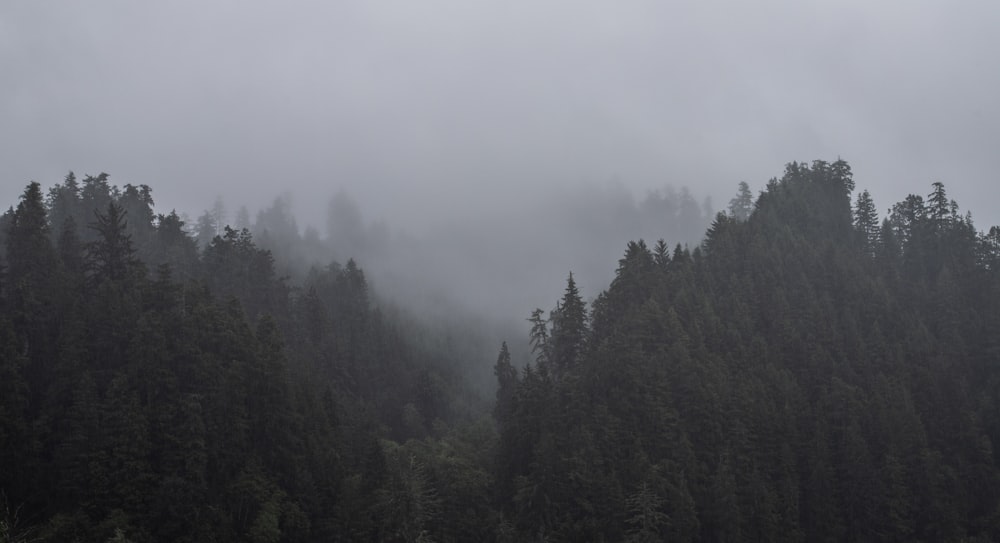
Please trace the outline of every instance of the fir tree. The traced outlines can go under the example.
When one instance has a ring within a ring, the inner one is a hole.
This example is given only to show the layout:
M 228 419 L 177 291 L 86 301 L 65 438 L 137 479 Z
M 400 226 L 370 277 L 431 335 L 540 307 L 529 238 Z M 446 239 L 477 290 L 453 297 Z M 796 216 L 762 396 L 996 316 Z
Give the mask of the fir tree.
M 747 182 L 741 181 L 738 188 L 738 194 L 729 202 L 729 215 L 739 221 L 746 221 L 750 216 L 753 210 L 753 196 Z

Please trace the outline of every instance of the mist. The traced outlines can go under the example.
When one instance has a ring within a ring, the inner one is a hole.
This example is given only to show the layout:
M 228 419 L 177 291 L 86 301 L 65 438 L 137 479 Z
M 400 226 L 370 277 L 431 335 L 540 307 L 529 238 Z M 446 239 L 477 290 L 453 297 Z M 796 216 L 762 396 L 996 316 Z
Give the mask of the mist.
M 342 189 L 329 198 L 324 225 L 302 224 L 295 206 L 300 198 L 290 191 L 276 197 L 270 205 L 255 211 L 242 207 L 233 212 L 221 197 L 194 219 L 186 216 L 189 232 L 204 247 L 227 226 L 250 228 L 260 246 L 273 252 L 277 273 L 294 286 L 301 285 L 312 270 L 354 261 L 363 269 L 379 305 L 386 310 L 405 313 L 408 319 L 422 323 L 438 337 L 462 336 L 466 368 L 471 378 L 488 390 L 492 383 L 491 362 L 501 341 L 507 341 L 518 360 L 529 360 L 527 317 L 534 308 L 553 309 L 570 273 L 588 301 L 608 287 L 628 241 L 641 239 L 691 247 L 698 246 L 715 213 L 710 198 L 698 198 L 687 189 L 668 186 L 637 195 L 618 181 L 559 188 L 540 187 L 516 214 L 501 206 L 460 217 L 446 215 L 430 220 L 421 228 L 401 222 L 368 218 L 364 203 Z
M 559 292 L 569 273 L 574 273 L 585 294 L 592 297 L 605 288 L 614 275 L 614 265 L 630 239 L 664 240 L 671 245 L 698 245 L 714 214 L 710 199 L 697 200 L 686 187 L 679 190 L 668 187 L 639 196 L 617 183 L 585 185 L 564 191 L 541 190 L 515 214 L 499 208 L 460 218 L 445 216 L 429 223 L 423 230 L 365 216 L 364 205 L 344 190 L 331 197 L 325 229 L 321 235 L 314 224 L 281 229 L 279 214 L 294 217 L 293 194 L 275 200 L 275 204 L 260 212 L 252 229 L 261 239 L 261 243 L 275 252 L 287 276 L 299 276 L 311 266 L 353 259 L 375 279 L 376 287 L 386 295 L 405 299 L 413 305 L 432 305 L 433 300 L 465 305 L 467 309 L 500 318 L 526 317 L 532 308 L 552 305 L 551 292 Z M 288 254 L 286 247 L 304 242 L 306 246 L 322 247 L 329 252 L 313 249 L 301 254 Z
M 8 181 L 0 189 L 3 201 L 14 201 L 27 180 L 59 180 L 66 172 L 111 173 L 118 182 L 153 185 L 160 207 L 190 211 L 221 194 L 234 204 L 262 208 L 280 191 L 293 190 L 302 223 L 322 224 L 329 195 L 343 187 L 363 205 L 366 216 L 419 231 L 502 207 L 513 217 L 528 212 L 537 191 L 618 180 L 637 194 L 669 184 L 724 203 L 739 180 L 760 186 L 791 160 L 844 156 L 883 211 L 913 184 L 942 180 L 983 226 L 1000 220 L 984 203 L 1000 197 L 991 159 L 1000 124 L 995 97 L 1000 87 L 995 33 L 1000 14 L 988 2 L 967 2 L 959 9 L 931 2 L 770 2 L 757 6 L 726 2 L 610 5 L 593 2 L 497 5 L 438 2 L 253 4 L 184 2 L 142 7 L 120 1 L 100 5 L 12 3 L 0 7 L 0 64 L 6 80 L 0 91 L 0 154 Z
M 0 198 L 13 203 L 28 180 L 54 184 L 71 169 L 81 175 L 109 172 L 113 183 L 150 185 L 160 213 L 176 208 L 194 234 L 202 211 L 219 202 L 214 229 L 202 229 L 202 247 L 226 224 L 254 227 L 258 242 L 275 253 L 281 274 L 298 278 L 311 266 L 354 258 L 367 271 L 379 296 L 423 315 L 488 318 L 507 324 L 511 332 L 498 334 L 514 342 L 531 308 L 550 309 L 571 271 L 589 300 L 608 285 L 627 240 L 697 244 L 712 216 L 707 208 L 723 209 L 741 180 L 760 190 L 788 161 L 841 157 L 850 161 L 860 188 L 870 190 L 880 214 L 915 186 L 944 181 L 952 197 L 966 204 L 980 230 L 1000 221 L 989 203 L 1000 198 L 991 158 L 1000 120 L 996 101 L 998 52 L 993 34 L 1000 14 L 987 2 L 970 2 L 955 10 L 932 3 L 796 2 L 777 0 L 756 6 L 728 2 L 609 5 L 593 2 L 493 5 L 436 1 L 419 3 L 297 2 L 280 6 L 185 2 L 142 7 L 120 1 L 93 5 L 15 3 L 0 7 L 0 127 L 0 159 L 6 168 Z M 651 194 L 665 194 L 686 187 L 701 213 L 678 223 L 652 221 Z M 301 253 L 288 255 L 292 236 L 302 236 Z M 330 202 L 338 195 L 340 208 L 331 214 Z
M 1000 225 L 994 148 L 1000 139 L 1000 8 L 984 0 L 605 2 L 340 1 L 0 2 L 0 382 L 0 527 L 10 541 L 824 541 L 1000 541 L 1000 341 Z

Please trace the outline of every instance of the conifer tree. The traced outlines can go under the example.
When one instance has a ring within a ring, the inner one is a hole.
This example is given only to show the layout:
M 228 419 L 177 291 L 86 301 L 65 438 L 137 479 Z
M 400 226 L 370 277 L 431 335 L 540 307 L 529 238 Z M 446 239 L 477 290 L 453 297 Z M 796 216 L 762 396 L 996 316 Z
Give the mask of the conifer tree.
M 114 200 L 114 193 L 117 189 L 111 186 L 108 180 L 110 175 L 103 172 L 97 176 L 85 175 L 80 190 L 80 225 L 88 224 L 94 215 L 103 213 Z M 96 230 L 89 229 L 82 231 L 84 242 L 93 241 L 97 236 Z
M 33 181 L 26 188 L 16 209 L 12 215 L 7 234 L 6 254 L 8 263 L 8 275 L 10 283 L 16 285 L 25 281 L 29 284 L 40 281 L 49 276 L 54 268 L 55 256 L 49 235 L 50 229 L 39 183 Z
M 661 530 L 668 524 L 670 520 L 667 514 L 663 512 L 664 500 L 649 488 L 648 484 L 644 482 L 639 488 L 627 498 L 626 503 L 631 516 L 626 521 L 630 526 L 626 541 L 637 543 L 650 543 L 662 541 Z
M 753 196 L 747 182 L 741 181 L 738 187 L 738 194 L 729 202 L 729 215 L 739 221 L 746 221 L 750 216 L 753 210 Z
M 656 264 L 662 271 L 666 271 L 670 262 L 670 250 L 663 238 L 659 238 L 656 243 L 653 250 L 654 254 L 654 260 Z
M 510 419 L 514 411 L 514 403 L 518 381 L 517 371 L 511 363 L 511 357 L 506 342 L 503 341 L 494 370 L 498 383 L 496 395 L 496 401 L 493 413 L 498 425 L 502 428 L 510 424 Z
M 97 232 L 97 239 L 88 245 L 88 261 L 94 278 L 98 281 L 108 280 L 113 281 L 120 281 L 131 276 L 139 270 L 141 266 L 132 243 L 132 237 L 127 231 L 127 225 L 126 214 L 123 208 L 114 202 L 110 202 L 105 214 L 95 213 L 96 220 L 90 227 Z
M 933 221 L 935 228 L 940 229 L 944 227 L 951 213 L 952 209 L 951 203 L 947 196 L 943 183 L 939 181 L 932 183 L 933 190 L 927 199 L 927 210 L 929 218 Z
M 532 352 L 536 357 L 536 363 L 541 366 L 547 364 L 549 357 L 549 340 L 548 321 L 543 318 L 544 312 L 540 307 L 532 310 L 531 315 L 528 320 L 531 324 L 531 328 L 529 334 Z
M 868 255 L 874 255 L 875 251 L 879 244 L 879 238 L 881 230 L 877 212 L 873 201 L 868 191 L 864 190 L 858 196 L 854 213 L 854 222 L 855 228 L 861 241 L 864 253 Z
M 53 362 L 54 337 L 58 320 L 53 308 L 56 304 L 58 258 L 51 242 L 46 214 L 39 184 L 32 181 L 21 196 L 21 200 L 11 217 L 6 240 L 7 257 L 6 290 L 11 322 L 21 344 L 20 354 L 29 358 L 30 362 L 24 374 L 35 394 L 39 393 Z
M 81 200 L 81 190 L 74 174 L 71 170 L 64 178 L 64 182 L 49 189 L 48 197 L 46 202 L 50 224 L 54 229 L 63 225 L 68 218 L 72 218 L 75 224 L 81 224 L 87 221 L 83 212 Z
M 551 343 L 552 347 L 552 371 L 557 378 L 572 370 L 578 364 L 578 358 L 584 348 L 587 331 L 587 311 L 571 272 L 567 280 L 566 290 L 553 320 Z

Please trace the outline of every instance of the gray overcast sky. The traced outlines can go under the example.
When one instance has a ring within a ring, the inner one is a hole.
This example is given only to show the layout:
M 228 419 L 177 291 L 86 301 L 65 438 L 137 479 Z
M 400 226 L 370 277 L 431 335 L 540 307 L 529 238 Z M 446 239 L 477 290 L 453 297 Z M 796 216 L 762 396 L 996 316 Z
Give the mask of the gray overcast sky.
M 255 208 L 287 189 L 305 217 L 318 217 L 338 187 L 348 188 L 369 216 L 401 225 L 424 218 L 501 211 L 510 213 L 542 188 L 618 180 L 638 193 L 668 183 L 713 197 L 717 208 L 725 205 L 741 179 L 758 189 L 788 161 L 842 156 L 851 162 L 860 188 L 871 188 L 881 212 L 910 192 L 928 194 L 931 181 L 942 180 L 964 209 L 971 209 L 980 230 L 1000 221 L 995 162 L 1000 133 L 1000 8 L 994 1 L 848 0 L 829 1 L 777 0 L 727 2 L 497 1 L 136 2 L 131 0 L 96 2 L 2 2 L 0 14 L 0 202 L 12 204 L 31 178 L 51 186 L 72 168 L 78 175 L 108 171 L 114 183 L 149 183 L 161 212 L 173 207 L 196 215 L 221 193 L 232 210 L 243 202 Z

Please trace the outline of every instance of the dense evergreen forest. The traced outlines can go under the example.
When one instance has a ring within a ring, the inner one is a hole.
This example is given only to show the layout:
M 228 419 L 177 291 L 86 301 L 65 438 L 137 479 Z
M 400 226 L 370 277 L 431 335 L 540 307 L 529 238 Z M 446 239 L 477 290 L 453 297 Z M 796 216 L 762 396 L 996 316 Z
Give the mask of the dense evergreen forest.
M 352 260 L 315 267 L 292 280 L 276 272 L 283 264 L 250 229 L 200 225 L 193 237 L 178 214 L 155 214 L 149 186 L 111 186 L 106 175 L 67 178 L 46 192 L 33 182 L 0 222 L 0 541 L 441 541 L 1000 541 L 1000 336 L 1000 227 L 979 233 L 939 183 L 894 205 L 882 220 L 868 192 L 855 192 L 849 165 L 841 161 L 791 164 L 756 197 L 744 183 L 726 212 L 718 214 L 698 247 L 628 242 L 610 286 L 588 304 L 571 273 L 553 309 L 528 311 L 524 331 L 534 351 L 523 368 L 497 337 L 495 398 L 479 399 L 463 375 L 464 356 L 449 352 L 454 340 L 427 334 L 418 318 L 376 304 L 363 270 Z

